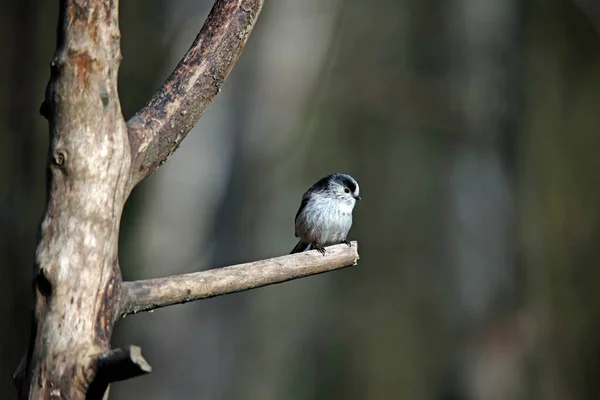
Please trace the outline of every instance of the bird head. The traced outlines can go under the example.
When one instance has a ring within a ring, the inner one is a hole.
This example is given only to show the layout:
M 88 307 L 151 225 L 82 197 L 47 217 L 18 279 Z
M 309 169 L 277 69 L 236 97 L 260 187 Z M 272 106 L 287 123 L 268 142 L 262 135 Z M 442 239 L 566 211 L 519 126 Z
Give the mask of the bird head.
M 359 186 L 356 180 L 349 175 L 345 174 L 334 174 L 329 176 L 329 190 L 331 190 L 336 197 L 341 198 L 350 202 L 354 202 L 361 199 Z

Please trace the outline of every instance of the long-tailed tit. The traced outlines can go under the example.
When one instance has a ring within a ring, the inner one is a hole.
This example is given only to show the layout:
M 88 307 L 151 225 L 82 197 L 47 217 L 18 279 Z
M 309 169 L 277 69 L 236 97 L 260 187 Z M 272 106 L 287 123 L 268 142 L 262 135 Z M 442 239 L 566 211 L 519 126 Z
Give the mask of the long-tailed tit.
M 336 173 L 323 178 L 316 183 L 303 194 L 301 204 L 295 218 L 295 236 L 301 238 L 290 254 L 301 252 L 314 249 L 325 255 L 324 246 L 341 243 L 350 245 L 347 236 L 352 224 L 352 213 L 356 200 L 360 200 L 359 186 L 355 179 L 349 175 Z

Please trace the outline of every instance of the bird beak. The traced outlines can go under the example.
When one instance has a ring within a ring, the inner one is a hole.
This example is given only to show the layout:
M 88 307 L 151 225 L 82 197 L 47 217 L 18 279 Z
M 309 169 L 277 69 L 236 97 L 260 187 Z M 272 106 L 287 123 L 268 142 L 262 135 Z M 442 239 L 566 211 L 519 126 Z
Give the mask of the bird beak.
M 358 195 L 353 197 L 357 200 L 361 200 L 361 197 Z

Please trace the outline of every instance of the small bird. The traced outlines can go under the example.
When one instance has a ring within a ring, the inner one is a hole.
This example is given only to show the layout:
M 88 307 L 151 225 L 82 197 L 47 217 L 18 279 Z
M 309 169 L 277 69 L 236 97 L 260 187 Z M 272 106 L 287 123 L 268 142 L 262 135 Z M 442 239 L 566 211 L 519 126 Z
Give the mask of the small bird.
M 295 218 L 295 236 L 301 238 L 290 254 L 302 252 L 314 249 L 325 255 L 325 250 L 324 246 L 341 243 L 345 243 L 350 246 L 347 236 L 352 224 L 352 213 L 356 200 L 360 200 L 359 186 L 356 180 L 347 174 L 336 173 L 325 177 L 318 181 L 303 194 L 301 204 Z

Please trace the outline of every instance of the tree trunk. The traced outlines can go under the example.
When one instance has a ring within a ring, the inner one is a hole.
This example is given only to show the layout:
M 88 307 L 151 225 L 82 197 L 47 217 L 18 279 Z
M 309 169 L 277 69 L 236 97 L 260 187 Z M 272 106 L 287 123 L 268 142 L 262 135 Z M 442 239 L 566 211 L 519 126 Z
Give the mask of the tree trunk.
M 31 383 L 29 396 L 35 398 L 77 398 L 83 395 L 95 376 L 95 361 L 100 354 L 109 350 L 111 335 L 120 299 L 121 279 L 118 261 L 118 237 L 121 214 L 130 189 L 131 158 L 126 124 L 121 112 L 117 91 L 118 67 L 121 59 L 117 3 L 96 1 L 80 2 L 62 1 L 59 25 L 59 45 L 51 67 L 51 77 L 43 110 L 50 122 L 50 147 L 48 157 L 48 198 L 35 260 L 35 301 L 27 383 Z

